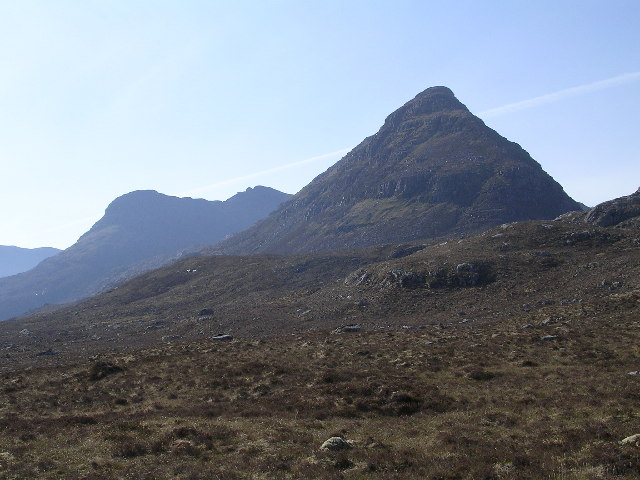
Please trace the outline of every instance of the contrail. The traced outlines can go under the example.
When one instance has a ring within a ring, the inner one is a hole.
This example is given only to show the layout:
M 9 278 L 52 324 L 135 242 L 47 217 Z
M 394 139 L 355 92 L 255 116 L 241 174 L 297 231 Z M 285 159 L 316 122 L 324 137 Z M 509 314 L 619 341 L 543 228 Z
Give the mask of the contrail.
M 246 175 L 225 180 L 212 184 L 195 188 L 186 192 L 179 194 L 179 196 L 191 196 L 200 194 L 214 188 L 241 182 L 266 175 L 297 167 L 303 165 L 311 163 L 331 157 L 344 154 L 351 150 L 351 147 L 323 154 L 287 164 L 256 172 Z
M 481 112 L 477 115 L 487 118 L 494 117 L 562 100 L 568 98 L 582 95 L 596 91 L 621 85 L 634 82 L 640 80 L 640 72 L 633 72 L 583 85 L 561 90 L 556 92 L 509 104 Z

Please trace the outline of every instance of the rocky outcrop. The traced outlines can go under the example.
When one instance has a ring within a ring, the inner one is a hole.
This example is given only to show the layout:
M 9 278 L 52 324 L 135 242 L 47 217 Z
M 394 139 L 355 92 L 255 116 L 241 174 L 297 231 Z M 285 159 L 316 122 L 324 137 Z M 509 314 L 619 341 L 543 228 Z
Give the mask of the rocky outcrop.
M 634 218 L 640 217 L 640 187 L 634 194 L 622 197 L 606 202 L 600 204 L 588 211 L 584 218 L 585 222 L 596 226 L 607 227 L 617 225 Z
M 397 267 L 383 273 L 379 271 L 371 272 L 365 269 L 359 269 L 353 272 L 345 278 L 344 284 L 348 286 L 373 285 L 384 287 L 394 287 L 406 289 L 428 288 L 433 289 L 452 287 L 471 287 L 486 283 L 490 280 L 487 272 L 488 268 L 476 263 L 465 262 L 457 264 L 455 268 L 445 265 L 426 271 L 409 271 L 401 267 Z

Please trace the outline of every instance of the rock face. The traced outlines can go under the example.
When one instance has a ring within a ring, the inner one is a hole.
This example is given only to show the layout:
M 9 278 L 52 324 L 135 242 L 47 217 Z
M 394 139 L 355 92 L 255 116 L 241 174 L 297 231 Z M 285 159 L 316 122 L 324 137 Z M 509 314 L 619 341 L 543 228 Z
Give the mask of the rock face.
M 58 254 L 60 250 L 47 247 L 31 249 L 21 248 L 13 246 L 0 246 L 0 277 L 4 277 L 13 275 L 27 271 L 34 267 L 43 260 L 54 255 Z
M 367 138 L 335 165 L 315 179 L 265 220 L 218 246 L 219 253 L 253 253 L 260 252 L 287 253 L 329 250 L 417 240 L 432 237 L 475 233 L 502 223 L 521 220 L 554 218 L 562 213 L 581 209 L 524 149 L 502 137 L 469 112 L 447 87 L 432 87 L 421 93 L 389 116 L 377 134 Z
M 594 225 L 604 227 L 612 226 L 620 224 L 628 220 L 636 218 L 640 216 L 640 188 L 634 194 L 622 197 L 606 202 L 600 204 L 589 210 L 584 218 L 585 222 Z
M 113 286 L 121 281 L 151 269 L 160 267 L 176 258 L 214 244 L 226 236 L 245 229 L 274 210 L 288 195 L 267 187 L 256 187 L 240 193 L 223 202 L 167 196 L 154 191 L 135 191 L 117 198 L 107 207 L 104 217 L 100 220 L 71 247 L 53 257 L 46 259 L 30 271 L 0 280 L 0 321 L 44 305 L 72 302 L 97 293 Z

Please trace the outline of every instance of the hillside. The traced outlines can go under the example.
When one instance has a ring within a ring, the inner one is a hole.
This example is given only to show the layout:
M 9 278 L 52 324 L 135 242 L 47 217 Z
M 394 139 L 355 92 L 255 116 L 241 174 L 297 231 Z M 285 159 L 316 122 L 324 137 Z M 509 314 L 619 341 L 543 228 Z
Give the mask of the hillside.
M 28 318 L 5 322 L 0 327 L 0 340 L 35 353 L 53 348 L 63 355 L 88 341 L 92 349 L 137 347 L 171 339 L 198 339 L 222 332 L 245 336 L 267 336 L 321 329 L 333 329 L 343 324 L 356 323 L 370 329 L 394 325 L 423 325 L 448 324 L 464 317 L 480 323 L 499 321 L 512 316 L 532 316 L 579 307 L 586 301 L 600 302 L 615 295 L 640 289 L 640 233 L 633 221 L 638 213 L 622 222 L 604 228 L 593 224 L 594 216 L 606 203 L 587 212 L 575 212 L 556 221 L 534 221 L 504 224 L 477 236 L 425 244 L 397 244 L 343 252 L 290 255 L 222 256 L 190 258 L 140 276 L 84 303 Z M 617 200 L 631 206 L 640 199 L 640 192 Z M 28 329 L 29 335 L 18 335 L 21 329 Z
M 166 196 L 154 191 L 136 191 L 119 197 L 108 206 L 103 217 L 72 246 L 59 254 L 44 261 L 31 271 L 0 280 L 0 321 L 47 304 L 61 304 L 86 298 L 137 274 L 163 265 L 188 251 L 195 251 L 212 244 L 233 233 L 243 230 L 275 209 L 288 195 L 266 187 L 257 187 L 237 194 L 224 202 Z
M 263 221 L 217 246 L 216 252 L 228 254 L 277 253 L 297 253 L 359 247 L 395 242 L 409 242 L 431 237 L 474 234 L 505 222 L 538 219 L 550 219 L 568 211 L 581 209 L 524 149 L 496 133 L 475 116 L 445 87 L 431 87 L 388 116 L 377 134 L 367 138 L 332 167 L 318 177 Z
M 582 212 L 574 212 L 554 221 L 533 221 L 503 224 L 472 238 L 441 240 L 431 245 L 391 245 L 339 253 L 189 258 L 136 278 L 86 302 L 51 313 L 0 323 L 0 345 L 3 357 L 0 391 L 0 467 L 8 478 L 43 478 L 270 479 L 295 478 L 321 479 L 536 480 L 540 478 L 630 480 L 640 476 L 638 401 L 640 389 L 640 231 L 637 193 Z M 342 450 L 322 450 L 323 441 L 338 436 L 351 442 Z M 219 332 L 236 337 L 227 341 L 215 339 Z M 352 331 L 334 329 L 345 324 L 358 324 Z
M 6 277 L 27 271 L 34 267 L 43 260 L 57 254 L 61 251 L 55 248 L 45 247 L 30 249 L 13 246 L 0 246 L 0 277 Z

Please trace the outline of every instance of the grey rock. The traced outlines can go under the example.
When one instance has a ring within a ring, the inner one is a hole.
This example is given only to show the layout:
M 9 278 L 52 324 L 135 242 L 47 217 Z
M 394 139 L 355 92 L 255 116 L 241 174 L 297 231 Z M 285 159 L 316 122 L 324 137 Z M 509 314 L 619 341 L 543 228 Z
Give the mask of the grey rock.
M 229 341 L 233 339 L 233 336 L 226 334 L 218 334 L 210 338 L 213 340 L 222 341 Z
M 337 328 L 332 332 L 338 334 L 340 333 L 351 332 L 358 332 L 362 330 L 362 327 L 359 325 L 352 324 L 354 325 L 347 325 L 341 326 Z
M 587 231 L 583 231 L 581 232 L 576 232 L 572 233 L 566 238 L 565 243 L 568 245 L 573 245 L 580 242 L 583 242 L 592 238 L 592 236 L 591 232 Z
M 635 434 L 628 437 L 627 437 L 620 441 L 620 444 L 627 445 L 633 445 L 640 446 L 640 434 Z
M 46 350 L 38 353 L 37 352 L 36 356 L 49 356 L 58 355 L 59 352 L 54 351 L 54 350 L 50 348 Z
M 331 437 L 322 444 L 320 448 L 321 450 L 330 451 L 338 451 L 352 448 L 352 444 L 348 441 L 341 437 Z
M 167 342 L 178 340 L 182 339 L 183 337 L 180 335 L 166 335 L 162 337 L 162 341 Z
M 369 279 L 370 275 L 365 269 L 359 269 L 351 274 L 344 280 L 344 284 L 348 286 L 356 286 L 360 285 L 364 283 Z
M 546 341 L 553 341 L 558 339 L 558 336 L 556 335 L 546 335 L 541 337 L 541 340 Z
M 479 270 L 478 266 L 471 263 L 462 263 L 457 265 L 456 270 L 455 279 L 455 283 L 461 286 L 475 286 L 478 282 L 480 278 Z
M 424 275 L 417 274 L 413 272 L 406 272 L 400 269 L 395 269 L 390 272 L 392 277 L 399 286 L 403 288 L 417 288 L 425 284 L 426 280 Z

